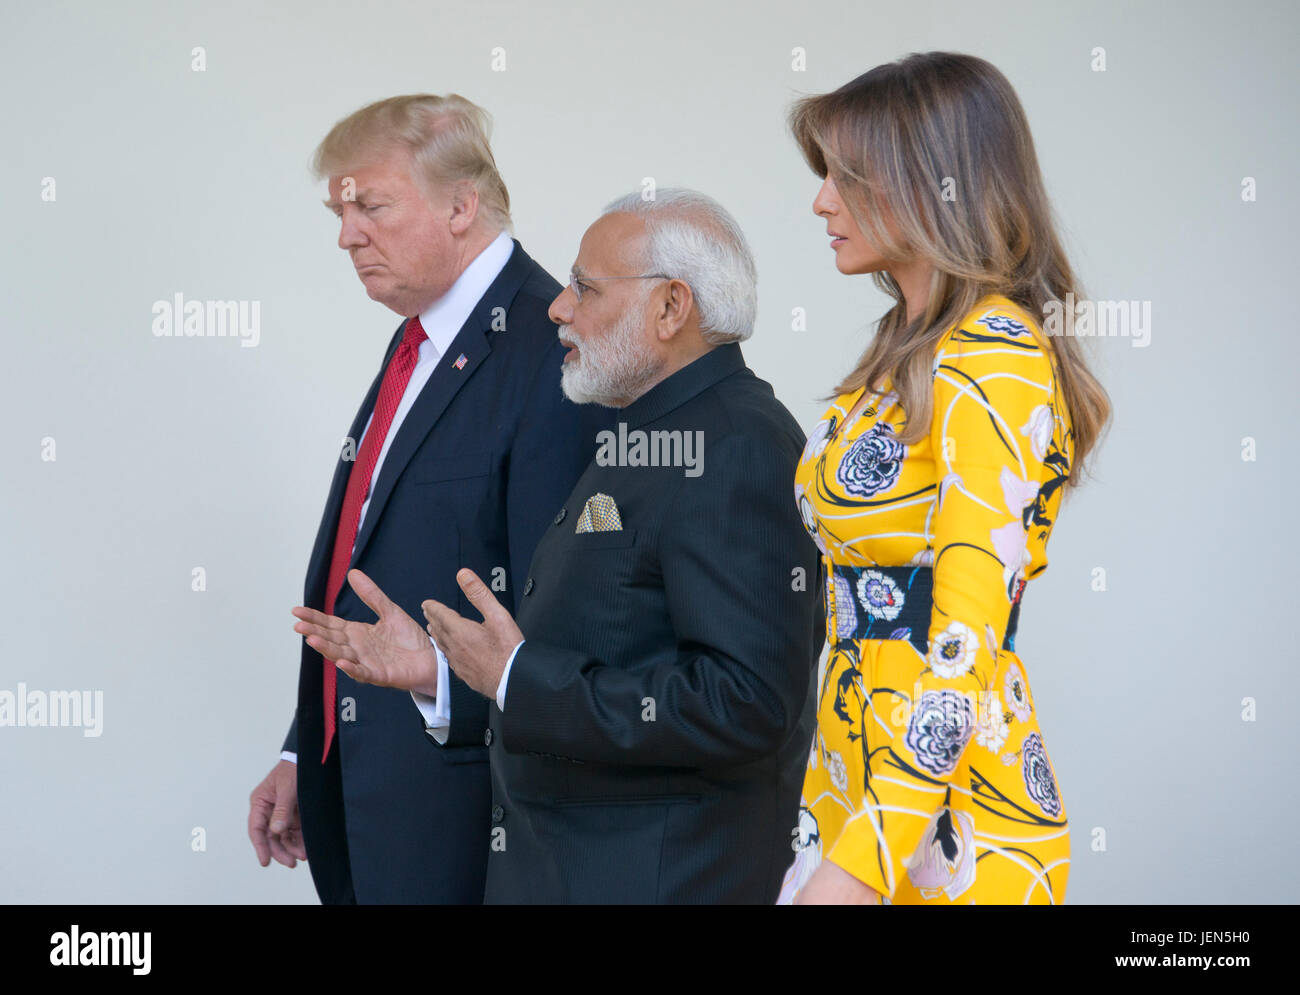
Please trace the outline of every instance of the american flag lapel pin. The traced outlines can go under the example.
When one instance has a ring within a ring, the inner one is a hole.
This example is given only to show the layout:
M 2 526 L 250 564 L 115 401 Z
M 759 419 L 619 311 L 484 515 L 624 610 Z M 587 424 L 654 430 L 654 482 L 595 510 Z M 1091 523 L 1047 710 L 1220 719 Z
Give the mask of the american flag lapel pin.
M 454 363 L 454 367 L 458 370 L 463 369 L 468 360 L 466 356 L 463 352 Z

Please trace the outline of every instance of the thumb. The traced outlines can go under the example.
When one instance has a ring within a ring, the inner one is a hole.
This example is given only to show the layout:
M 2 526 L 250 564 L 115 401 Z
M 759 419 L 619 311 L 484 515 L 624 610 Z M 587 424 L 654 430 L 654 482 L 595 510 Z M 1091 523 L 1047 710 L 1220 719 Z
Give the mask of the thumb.
M 506 612 L 488 588 L 472 570 L 465 568 L 457 573 L 456 578 L 459 585 L 469 601 L 480 613 L 484 617 L 485 622 L 499 617 Z
M 396 607 L 381 589 L 366 575 L 358 569 L 353 569 L 348 572 L 347 577 L 348 582 L 358 597 L 382 619 Z
M 269 831 L 276 835 L 283 833 L 288 826 L 290 811 L 290 802 L 283 794 L 278 797 L 270 818 Z

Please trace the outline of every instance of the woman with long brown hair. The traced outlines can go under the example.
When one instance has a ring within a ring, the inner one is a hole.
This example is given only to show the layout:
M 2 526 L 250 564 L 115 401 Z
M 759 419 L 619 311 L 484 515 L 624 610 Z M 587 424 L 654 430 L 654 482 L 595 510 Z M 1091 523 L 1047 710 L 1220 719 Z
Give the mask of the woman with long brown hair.
M 830 93 L 803 98 L 790 110 L 790 128 L 809 165 L 824 181 L 812 207 L 825 220 L 840 273 L 866 274 L 896 301 L 811 435 L 795 477 L 796 502 L 827 566 L 828 658 L 818 683 L 818 722 L 805 779 L 795 860 L 787 874 L 780 901 L 913 904 L 1058 903 L 1064 899 L 1069 863 L 1069 829 L 1062 794 L 1046 749 L 1025 665 L 1013 648 L 1025 583 L 1047 568 L 1045 548 L 1065 492 L 1074 486 L 1110 415 L 1106 393 L 1087 368 L 1076 338 L 1044 334 L 1044 315 L 1082 296 L 1055 232 L 1026 117 L 1009 81 L 986 60 L 956 53 L 925 53 L 877 67 Z

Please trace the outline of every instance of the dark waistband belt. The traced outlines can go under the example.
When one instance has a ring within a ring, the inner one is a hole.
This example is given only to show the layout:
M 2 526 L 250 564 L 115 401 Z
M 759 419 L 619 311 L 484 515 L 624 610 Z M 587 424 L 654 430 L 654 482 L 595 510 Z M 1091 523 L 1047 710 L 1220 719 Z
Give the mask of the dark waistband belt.
M 835 618 L 828 620 L 829 639 L 893 639 L 910 641 L 923 655 L 928 653 L 928 635 L 932 617 L 933 570 L 929 567 L 917 566 L 887 567 L 878 566 L 862 567 L 834 564 L 828 582 L 834 586 Z M 1014 652 L 1014 642 L 1024 584 L 1022 580 L 1012 605 L 1002 649 Z

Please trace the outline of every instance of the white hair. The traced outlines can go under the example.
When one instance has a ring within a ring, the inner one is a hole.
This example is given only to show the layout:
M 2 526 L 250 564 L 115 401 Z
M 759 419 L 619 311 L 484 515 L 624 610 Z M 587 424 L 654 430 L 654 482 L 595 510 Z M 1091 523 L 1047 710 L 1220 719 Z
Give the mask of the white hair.
M 699 192 L 681 188 L 659 188 L 649 200 L 638 191 L 616 199 L 606 206 L 602 214 L 631 213 L 643 217 L 645 223 L 647 271 L 682 280 L 690 286 L 699 316 L 702 337 L 713 346 L 746 340 L 752 334 L 756 315 L 756 267 L 744 234 L 733 217 L 715 200 Z

